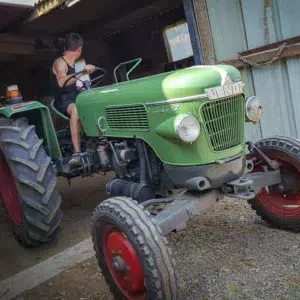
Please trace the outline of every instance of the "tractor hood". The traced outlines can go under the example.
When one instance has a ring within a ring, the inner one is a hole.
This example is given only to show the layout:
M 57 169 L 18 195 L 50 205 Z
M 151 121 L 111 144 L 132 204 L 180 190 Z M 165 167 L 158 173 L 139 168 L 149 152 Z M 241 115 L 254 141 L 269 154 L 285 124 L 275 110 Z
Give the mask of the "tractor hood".
M 230 99 L 227 106 L 227 100 L 220 102 L 223 106 L 223 110 L 233 111 L 226 116 L 235 124 L 233 137 L 237 137 L 237 140 L 230 141 L 227 148 L 221 147 L 223 151 L 215 151 L 206 136 L 205 129 L 205 119 L 200 112 L 205 103 L 214 103 L 215 101 L 208 100 L 208 92 L 211 99 L 215 93 L 219 99 L 224 98 L 211 88 L 225 86 L 219 90 L 233 90 L 234 83 L 241 82 L 240 72 L 236 68 L 229 66 L 221 65 L 219 66 L 195 66 L 190 68 L 125 82 L 113 85 L 86 91 L 79 95 L 76 102 L 79 115 L 86 135 L 93 137 L 103 136 L 110 138 L 138 138 L 147 142 L 163 162 L 172 165 L 198 165 L 212 163 L 237 154 L 244 150 L 244 128 L 245 114 L 244 109 L 245 105 L 242 90 L 238 90 L 238 96 L 226 97 Z M 195 116 L 200 123 L 201 130 L 199 138 L 194 143 L 184 143 L 176 138 L 177 134 L 174 128 L 178 116 L 187 114 Z M 223 132 L 221 127 L 226 123 L 218 122 L 218 127 L 213 128 L 218 132 Z M 213 115 L 217 120 L 221 110 L 220 105 Z
M 218 65 L 216 66 L 196 66 L 177 71 L 170 72 L 121 83 L 109 86 L 94 89 L 81 93 L 77 99 L 77 105 L 79 109 L 90 109 L 91 115 L 93 115 L 95 105 L 109 105 L 140 104 L 152 102 L 157 102 L 180 98 L 190 97 L 205 94 L 205 89 L 228 84 L 235 82 L 240 81 L 241 77 L 239 71 L 232 66 Z

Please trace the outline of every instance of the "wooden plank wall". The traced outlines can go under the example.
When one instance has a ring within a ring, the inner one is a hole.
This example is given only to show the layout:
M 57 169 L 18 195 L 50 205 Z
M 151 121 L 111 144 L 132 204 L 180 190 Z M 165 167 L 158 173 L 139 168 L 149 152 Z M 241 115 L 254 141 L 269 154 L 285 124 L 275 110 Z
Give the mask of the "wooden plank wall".
M 207 21 L 202 24 L 204 12 L 197 13 L 200 39 L 208 40 L 207 36 L 210 32 L 213 45 L 213 51 L 209 48 L 204 55 L 214 56 L 216 61 L 223 61 L 237 57 L 237 53 L 293 37 L 299 35 L 300 21 L 299 15 L 300 7 L 300 0 L 228 0 L 224 1 L 218 0 L 194 0 L 196 7 L 207 8 Z M 281 59 L 269 66 L 255 67 L 246 66 L 241 68 L 242 75 L 247 87 L 246 94 L 249 96 L 255 94 L 262 98 L 264 106 L 264 115 L 259 124 L 247 126 L 247 139 L 257 140 L 263 137 L 271 136 L 276 134 L 300 138 L 300 55 L 290 57 L 286 57 Z M 296 49 L 300 45 L 292 47 Z
M 264 116 L 261 121 L 263 136 L 271 136 L 276 134 L 295 137 L 299 138 L 300 131 L 299 106 L 299 91 L 300 87 L 299 82 L 295 77 L 300 72 L 299 57 L 291 58 L 284 58 L 271 65 L 257 68 L 252 68 L 253 79 L 256 93 L 264 100 Z M 296 0 L 285 1 L 281 0 L 241 0 L 246 35 L 249 48 L 253 48 L 263 45 L 282 40 L 299 34 L 300 22 L 299 17 L 296 12 L 300 10 L 300 1 Z
M 213 46 L 209 46 L 210 51 L 209 53 L 209 57 L 214 57 L 216 61 L 221 61 L 229 59 L 236 56 L 238 52 L 246 51 L 248 48 L 244 25 L 241 6 L 239 0 L 228 0 L 224 1 L 216 0 L 206 0 L 208 24 L 206 23 L 202 28 L 205 30 L 200 30 L 200 38 L 203 31 L 204 31 L 204 37 L 207 41 L 210 30 L 211 34 Z M 241 70 L 243 80 L 246 84 L 246 96 L 248 97 L 255 94 L 255 92 L 251 69 L 250 67 L 246 67 Z M 248 123 L 246 130 L 246 139 L 254 141 L 262 138 L 261 127 L 260 123 L 255 125 Z M 193 0 L 196 2 L 195 7 L 201 7 L 205 10 L 205 0 Z M 200 19 L 205 23 L 205 18 Z M 212 53 L 212 48 L 214 49 L 214 53 Z M 202 26 L 200 22 L 198 26 Z

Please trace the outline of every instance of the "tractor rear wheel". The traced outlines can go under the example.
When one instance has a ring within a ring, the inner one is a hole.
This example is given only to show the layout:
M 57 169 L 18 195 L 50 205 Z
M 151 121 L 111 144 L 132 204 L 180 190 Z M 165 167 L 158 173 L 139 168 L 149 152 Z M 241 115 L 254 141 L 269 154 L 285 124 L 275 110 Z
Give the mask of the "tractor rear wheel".
M 48 157 L 43 146 L 43 141 L 37 137 L 34 126 L 30 126 L 26 118 L 21 118 L 16 120 L 6 119 L 0 119 L 0 197 L 3 201 L 13 225 L 13 231 L 18 241 L 25 246 L 37 246 L 50 240 L 56 235 L 62 218 L 61 209 L 60 211 L 61 198 L 59 194 L 56 190 L 56 177 L 51 166 L 51 158 Z
M 178 294 L 177 277 L 171 251 L 168 247 L 166 239 L 162 236 L 160 228 L 155 225 L 155 221 L 151 218 L 149 213 L 135 201 L 124 197 L 117 197 L 106 200 L 96 208 L 92 220 L 92 236 L 99 266 L 115 299 L 145 300 L 168 299 L 173 300 L 178 299 Z
M 282 184 L 262 189 L 260 193 L 254 199 L 248 200 L 252 207 L 261 218 L 270 224 L 276 227 L 296 231 L 300 231 L 300 141 L 295 139 L 278 136 L 275 137 L 264 139 L 256 143 L 257 147 L 272 160 L 276 160 L 279 164 L 282 178 Z M 266 167 L 262 161 L 256 161 L 255 163 L 254 172 L 263 172 Z

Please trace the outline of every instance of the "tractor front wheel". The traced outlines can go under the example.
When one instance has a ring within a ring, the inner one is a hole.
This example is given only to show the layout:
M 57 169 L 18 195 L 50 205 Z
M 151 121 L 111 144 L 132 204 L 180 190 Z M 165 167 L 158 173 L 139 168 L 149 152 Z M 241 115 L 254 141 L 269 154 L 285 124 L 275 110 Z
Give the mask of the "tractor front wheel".
M 39 139 L 35 131 L 35 127 L 28 124 L 27 118 L 21 118 L 16 120 L 6 119 L 0 119 L 0 198 L 4 203 L 13 226 L 13 231 L 18 241 L 25 246 L 37 246 L 52 239 L 56 234 L 62 218 L 61 209 L 60 211 L 61 198 L 59 194 L 56 190 L 56 178 L 51 165 L 51 158 L 48 157 L 43 146 L 43 140 Z
M 122 197 L 116 197 L 105 201 L 97 207 L 94 213 L 92 221 L 92 235 L 98 263 L 115 299 L 145 300 L 146 299 L 178 299 L 177 277 L 171 251 L 168 247 L 166 239 L 162 235 L 161 230 L 155 225 L 155 221 L 149 216 L 151 215 L 135 202 L 128 198 Z
M 278 136 L 275 137 L 264 139 L 256 143 L 256 146 L 266 155 L 271 159 L 279 162 L 282 179 L 282 183 L 279 185 L 263 188 L 256 198 L 249 200 L 249 202 L 258 215 L 260 216 L 271 225 L 279 228 L 300 231 L 300 141 L 295 139 Z M 254 172 L 263 172 L 266 168 L 265 164 L 258 159 L 255 164 Z

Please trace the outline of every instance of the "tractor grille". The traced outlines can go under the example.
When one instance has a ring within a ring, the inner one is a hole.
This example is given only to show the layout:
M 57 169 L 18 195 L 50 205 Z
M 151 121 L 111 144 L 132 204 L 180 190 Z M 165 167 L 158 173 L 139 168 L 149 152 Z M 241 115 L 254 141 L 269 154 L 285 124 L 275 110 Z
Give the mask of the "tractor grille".
M 244 133 L 245 111 L 245 104 L 243 95 L 239 95 L 234 97 L 205 103 L 201 108 L 201 114 L 204 124 L 205 129 L 209 142 L 211 148 L 215 151 L 220 151 L 225 150 L 238 145 L 244 142 Z
M 139 104 L 135 105 L 113 106 L 105 108 L 107 123 L 110 130 L 134 131 L 149 131 L 149 124 L 146 110 L 144 105 Z

